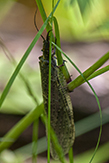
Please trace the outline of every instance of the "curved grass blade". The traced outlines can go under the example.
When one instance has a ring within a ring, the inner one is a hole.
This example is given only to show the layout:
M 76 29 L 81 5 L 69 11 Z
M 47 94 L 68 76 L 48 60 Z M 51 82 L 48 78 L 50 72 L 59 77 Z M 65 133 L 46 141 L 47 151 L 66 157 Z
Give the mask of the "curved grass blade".
M 20 61 L 17 66 L 11 77 L 8 82 L 1 96 L 0 101 L 0 107 L 1 107 L 10 89 L 12 85 L 20 70 L 25 62 L 31 51 L 34 46 L 42 33 L 46 27 L 46 26 L 48 23 L 50 17 L 53 11 L 53 13 L 54 13 L 60 0 L 58 0 L 58 1 L 55 6 L 53 10 L 50 14 L 46 20 L 37 34 L 30 45 Z
M 98 98 L 96 94 L 96 93 L 91 85 L 87 80 L 79 69 L 72 61 L 73 60 L 69 60 L 71 59 L 59 48 L 56 44 L 52 42 L 53 45 L 59 50 L 60 50 L 60 51 L 69 61 L 76 69 L 80 74 L 82 77 L 87 83 L 91 89 L 94 94 L 95 97 L 99 108 L 100 114 L 100 129 L 98 139 L 97 144 L 95 148 L 94 152 L 90 161 L 88 162 L 91 163 L 97 151 L 100 141 L 102 130 L 102 113 L 100 103 Z

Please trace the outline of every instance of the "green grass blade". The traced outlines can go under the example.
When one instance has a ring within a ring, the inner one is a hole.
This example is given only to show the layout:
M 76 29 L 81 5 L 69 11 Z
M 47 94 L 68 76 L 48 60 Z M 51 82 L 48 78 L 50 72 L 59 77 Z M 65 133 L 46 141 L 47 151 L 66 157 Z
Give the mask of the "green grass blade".
M 75 137 L 76 136 L 77 137 L 84 134 L 97 128 L 98 126 L 99 128 L 99 113 L 97 113 L 99 112 L 95 113 L 92 115 L 90 115 L 90 116 L 78 121 L 78 122 L 75 123 L 76 133 Z M 23 155 L 27 154 L 30 158 L 32 155 L 32 144 L 33 143 L 29 144 L 14 151 L 24 154 Z M 44 138 L 41 138 L 43 142 L 41 143 L 43 144 L 42 147 L 40 144 L 39 146 L 39 141 L 41 144 L 40 140 L 38 140 L 38 145 L 37 151 L 36 153 L 38 154 L 47 150 L 47 148 L 46 137 L 42 137 Z M 109 122 L 109 107 L 105 109 L 102 112 L 103 119 L 103 123 L 101 124 L 105 124 Z M 2 137 L 0 140 L 3 141 L 4 141 Z M 6 140 L 9 141 L 9 140 L 10 139 Z M 12 141 L 11 139 L 10 141 Z M 27 149 L 28 147 L 28 151 Z M 70 152 L 72 152 L 71 150 Z M 43 146 L 44 145 L 46 145 L 44 146 Z
M 23 75 L 20 71 L 19 74 L 19 75 L 22 80 L 24 83 L 26 87 L 28 93 L 31 98 L 32 96 L 32 98 L 36 105 L 38 105 L 38 100 L 35 93 L 31 87 L 31 86 L 27 78 L 25 78 L 24 73 Z M 16 60 L 14 58 L 7 48 L 4 43 L 2 43 L 2 47 L 4 51 L 6 56 L 11 63 L 14 67 L 15 68 L 17 64 Z
M 35 44 L 39 38 L 44 29 L 43 28 L 47 27 L 46 26 L 46 25 L 47 21 L 42 27 L 44 27 L 42 28 L 41 29 L 35 37 L 34 39 L 25 53 L 20 61 L 12 75 L 7 84 L 1 96 L 0 101 L 0 107 L 1 107 L 10 89 L 12 85 L 20 70 L 25 62 L 31 51 Z
M 102 115 L 100 103 L 98 98 L 96 94 L 96 93 L 91 85 L 87 80 L 79 69 L 72 61 L 71 59 L 70 61 L 70 59 L 59 47 L 55 44 L 54 43 L 52 44 L 56 46 L 56 49 L 57 47 L 59 51 L 60 50 L 62 54 L 63 52 L 63 54 L 69 61 L 76 69 L 80 74 L 82 77 L 87 83 L 91 89 L 94 94 L 95 97 L 99 108 L 100 114 L 100 129 L 98 139 L 97 144 L 95 148 L 94 152 L 90 161 L 88 162 L 91 163 L 95 155 L 99 145 L 102 131 Z M 98 62 L 102 63 L 101 60 L 98 60 L 97 64 Z M 108 55 L 109 58 L 109 53 L 107 53 Z M 94 65 L 96 68 L 95 64 Z
M 17 153 L 17 155 L 22 154 L 24 156 L 24 160 L 27 161 L 25 160 L 31 157 L 32 157 L 32 145 L 34 144 L 30 143 L 26 145 L 19 148 L 14 151 L 16 155 Z M 37 149 L 35 154 L 37 155 L 41 153 L 46 151 L 47 149 L 47 141 L 46 137 L 47 136 L 43 137 L 39 139 L 38 138 L 37 145 Z
M 13 142 L 15 142 L 15 141 L 28 126 L 35 120 L 39 118 L 39 117 L 42 113 L 44 109 L 44 105 L 42 104 L 41 104 L 29 113 L 16 124 L 4 137 L 3 139 L 4 141 L 0 143 L 0 152 L 7 148 L 13 144 Z M 11 140 L 10 139 L 14 141 L 12 141 L 11 141 L 9 143 L 8 139 Z
M 34 121 L 33 124 L 33 134 L 32 147 L 32 163 L 37 163 L 37 156 L 36 152 L 37 150 L 38 136 L 39 120 L 40 119 L 38 119 Z
M 69 153 L 69 159 L 70 163 L 74 163 L 73 154 L 73 148 L 70 148 Z
M 109 71 L 109 65 L 107 66 L 106 66 L 102 68 L 95 72 L 86 79 L 88 80 L 93 79 L 94 78 L 108 71 Z
M 52 11 L 46 20 L 37 34 L 30 45 L 20 61 L 12 75 L 7 84 L 1 96 L 0 101 L 0 107 L 1 107 L 10 89 L 12 85 L 20 70 L 25 62 L 31 51 L 34 46 L 42 33 L 48 23 L 49 19 L 52 14 Z M 53 14 L 54 12 L 55 11 L 60 0 L 58 0 L 58 1 L 53 10 Z
M 102 145 L 100 145 L 100 146 L 93 161 L 93 163 L 107 163 L 109 159 L 109 142 L 106 143 Z M 89 150 L 76 156 L 75 159 L 75 163 L 88 163 L 88 159 L 90 158 L 93 151 L 93 149 Z
M 84 72 L 83 71 L 83 76 L 86 78 L 90 77 L 91 74 L 92 76 L 93 72 L 94 72 L 106 62 L 109 58 L 109 52 L 108 52 L 104 55 L 96 62 Z M 68 84 L 68 89 L 71 91 L 82 84 L 85 80 L 84 79 L 81 75 L 79 76 L 74 80 Z M 76 68 L 75 64 L 72 62 L 73 66 Z
M 50 127 L 50 129 L 51 139 L 54 144 L 53 144 L 55 148 L 55 150 L 56 150 L 60 160 L 62 163 L 66 163 L 65 158 L 64 159 L 63 154 L 64 156 L 63 151 L 59 143 L 56 135 L 53 129 Z M 43 115 L 41 115 L 41 118 L 42 122 L 46 125 L 47 118 Z
M 9 147 L 14 141 L 15 143 L 15 141 L 24 130 L 43 112 L 44 108 L 43 104 L 42 104 L 36 108 L 37 109 L 30 111 L 32 112 L 27 114 L 29 115 L 27 115 L 22 119 L 24 120 L 20 120 L 5 136 L 5 137 L 0 139 L 1 143 L 0 144 L 0 152 L 4 149 Z M 91 130 L 96 128 L 99 127 L 99 115 L 100 114 L 96 113 L 95 114 L 83 119 L 84 120 L 80 120 L 80 121 L 75 123 L 76 133 L 76 137 L 77 137 L 83 134 L 89 132 L 87 131 L 91 131 Z M 107 108 L 103 110 L 103 124 L 105 124 L 109 122 L 109 108 Z M 56 142 L 56 139 L 54 136 L 53 139 L 54 143 L 55 141 L 56 143 L 56 147 L 60 152 L 61 154 L 61 148 L 59 148 L 58 143 L 59 142 Z M 38 151 L 40 151 L 41 152 L 46 150 L 47 148 L 48 147 L 40 148 L 40 146 L 39 145 Z M 32 155 L 32 149 L 33 148 L 29 148 L 31 151 L 26 151 L 27 155 L 28 153 Z M 24 151 L 24 148 L 27 149 L 26 147 L 22 148 L 22 152 L 21 153 L 25 152 Z M 87 126 L 86 124 L 91 124 Z M 39 114 L 38 111 L 41 111 Z M 44 143 L 45 141 L 42 143 L 45 144 L 47 143 Z M 7 142 L 10 142 L 8 145 Z M 23 124 L 23 128 L 22 130 L 22 126 Z M 36 114 L 38 113 L 39 115 Z M 43 117 L 45 116 L 40 116 Z M 28 122 L 27 120 L 28 118 Z M 35 116 L 36 115 L 38 116 Z
M 69 91 L 73 91 L 76 87 L 80 86 L 80 85 L 87 80 L 84 79 L 86 79 L 92 75 L 93 75 L 94 70 L 95 71 L 105 63 L 109 58 L 109 52 L 108 52 L 104 55 L 96 62 L 84 72 L 83 71 L 83 76 L 82 74 L 75 64 L 70 60 L 67 56 L 56 44 L 52 42 L 53 45 L 56 46 L 57 49 L 61 51 L 61 53 L 65 54 L 64 55 L 72 64 L 77 70 L 81 75 L 79 76 L 74 80 L 68 84 L 68 87 Z M 108 65 L 105 69 L 107 70 L 105 71 L 108 71 L 108 67 L 109 69 Z
M 51 63 L 52 49 L 52 43 L 51 45 L 52 39 L 52 35 L 50 32 L 50 37 L 49 52 L 49 76 L 48 91 L 48 113 L 47 126 L 48 140 L 48 149 L 47 153 L 48 163 L 50 163 L 50 122 L 51 118 L 50 120 L 51 115 L 50 117 L 51 111 Z

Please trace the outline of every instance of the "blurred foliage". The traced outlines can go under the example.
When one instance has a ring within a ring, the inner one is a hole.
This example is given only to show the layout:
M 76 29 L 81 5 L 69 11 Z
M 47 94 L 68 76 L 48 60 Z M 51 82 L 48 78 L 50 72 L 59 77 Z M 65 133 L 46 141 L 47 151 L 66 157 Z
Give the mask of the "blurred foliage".
M 6 150 L 1 153 L 0 162 L 1 163 L 25 163 L 27 159 L 31 157 L 32 144 L 29 144 L 25 146 L 21 148 L 20 148 L 14 152 L 9 150 Z M 109 147 L 109 143 L 108 142 L 100 146 L 94 160 L 93 159 L 93 163 L 104 163 L 108 161 L 109 160 L 108 151 Z M 86 163 L 88 162 L 92 154 L 93 150 L 92 148 L 91 150 L 89 150 L 77 155 L 78 156 L 74 157 L 74 163 L 84 163 L 82 162 Z M 38 147 L 39 152 L 37 153 L 40 153 L 47 149 L 47 144 L 45 138 L 46 140 L 45 136 L 43 139 L 42 137 L 42 143 L 40 139 L 39 141 L 40 149 Z M 60 161 L 57 161 L 51 160 L 51 163 L 60 163 Z M 69 163 L 69 161 L 66 161 L 66 163 L 68 162 Z M 43 143 L 45 144 L 42 144 Z M 31 160 L 30 161 L 31 163 Z
M 109 142 L 108 142 L 104 144 L 99 147 L 94 159 L 93 158 L 93 163 L 104 163 L 108 161 L 109 159 L 109 155 L 108 151 L 109 147 Z M 93 151 L 93 149 L 89 150 L 76 156 L 75 159 L 75 163 L 81 163 L 79 162 L 83 163 L 82 162 L 86 163 L 89 162 L 90 159 Z
M 0 163 L 24 163 L 23 158 L 21 155 L 15 155 L 15 153 L 10 150 L 4 150 L 0 155 Z
M 2 21 L 4 18 L 8 13 L 11 8 L 15 3 L 15 1 L 13 0 L 7 0 L 3 1 L 5 0 L 0 0 L 0 23 L 1 25 Z
M 32 109 L 36 106 L 32 99 L 28 93 L 28 91 L 25 84 L 21 78 L 22 77 L 18 76 L 11 89 L 0 111 L 0 112 L 7 113 L 20 114 L 24 114 L 31 110 Z M 27 79 L 32 88 L 35 92 L 38 92 L 38 94 L 35 93 L 39 102 L 43 101 L 42 100 L 41 91 L 40 78 L 40 74 L 38 70 L 36 71 L 29 67 L 29 65 L 25 65 L 23 68 L 22 73 L 23 71 L 24 77 L 25 75 Z M 1 53 L 0 56 L 0 92 L 1 94 L 3 90 L 6 85 L 6 84 L 9 79 L 10 75 L 13 71 L 15 67 L 11 64 L 4 54 Z
M 79 6 L 81 13 L 82 14 L 83 14 L 87 6 L 90 2 L 92 0 L 83 0 L 85 1 L 81 0 L 77 0 L 77 2 Z M 76 0 L 71 0 L 70 3 L 72 6 L 73 2 L 74 4 Z
M 54 15 L 55 15 L 58 21 L 60 29 L 61 38 L 67 41 L 85 41 L 104 40 L 109 40 L 109 1 L 107 0 L 61 0 L 59 5 Z M 2 23 L 2 21 L 6 15 L 10 11 L 12 6 L 16 3 L 21 3 L 24 5 L 28 4 L 27 6 L 30 7 L 34 4 L 29 4 L 29 2 L 28 0 L 25 4 L 24 1 L 19 0 L 16 2 L 13 0 L 5 0 L 7 1 L 1 0 L 0 3 L 0 23 Z M 51 10 L 51 2 L 53 1 L 46 0 L 42 0 L 46 13 L 49 14 Z
M 71 0 L 67 1 L 65 0 L 61 0 L 61 1 L 54 15 L 55 15 L 58 21 L 60 29 L 61 38 L 67 41 L 83 41 L 90 40 L 88 41 L 95 40 L 108 40 L 109 38 L 109 29 L 108 31 L 109 26 L 107 24 L 109 17 L 108 11 L 106 6 L 109 6 L 109 1 L 102 0 L 96 1 L 98 0 Z M 42 0 L 45 10 L 48 13 L 46 14 L 50 13 L 51 9 L 51 1 L 47 3 L 47 1 Z M 106 28 L 98 28 L 102 26 L 102 25 Z
M 96 113 L 79 121 L 75 123 L 76 131 L 76 137 L 77 137 L 95 129 L 95 128 L 99 127 L 99 113 L 100 112 Z M 9 151 L 9 155 L 8 153 L 7 157 L 10 157 L 10 152 L 12 156 L 12 158 L 16 156 L 16 160 L 18 156 L 24 160 L 26 161 L 27 159 L 32 157 L 32 143 L 31 143 L 17 149 L 13 152 Z M 99 163 L 108 161 L 109 157 L 108 153 L 109 143 L 109 142 L 107 142 L 99 146 L 98 150 L 93 161 L 95 163 Z M 89 162 L 90 159 L 94 150 L 95 149 L 91 149 L 89 150 L 79 154 L 74 157 L 74 162 L 77 163 L 82 162 L 86 163 Z M 47 150 L 47 141 L 46 137 L 42 137 L 44 138 L 38 139 L 37 149 L 36 153 L 39 154 Z M 105 124 L 109 122 L 109 107 L 103 110 L 103 124 Z M 1 157 L 2 159 L 5 158 L 4 152 L 2 152 Z M 57 163 L 60 161 L 52 161 L 54 160 L 50 161 L 54 163 L 57 162 Z

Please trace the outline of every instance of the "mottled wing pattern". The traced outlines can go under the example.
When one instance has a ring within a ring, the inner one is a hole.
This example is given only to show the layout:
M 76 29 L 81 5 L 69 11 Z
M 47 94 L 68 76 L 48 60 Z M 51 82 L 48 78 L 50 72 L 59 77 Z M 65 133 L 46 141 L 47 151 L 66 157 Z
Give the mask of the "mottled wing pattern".
M 56 77 L 55 74 L 52 80 L 51 78 L 51 88 L 52 92 L 51 105 L 51 125 L 55 132 L 57 136 L 60 145 L 61 145 L 64 154 L 68 153 L 69 150 L 73 144 L 74 140 L 75 129 L 74 128 L 73 114 L 73 110 L 70 97 L 68 92 L 67 89 L 67 84 L 63 74 L 60 69 L 56 67 L 55 69 L 56 73 Z M 52 155 L 56 160 L 58 157 L 55 150 L 53 146 L 53 143 L 51 143 L 51 151 Z
M 68 92 L 67 89 L 67 84 L 63 74 L 60 69 L 56 66 L 54 66 L 55 61 L 52 57 L 52 61 L 53 65 L 51 68 L 51 126 L 55 132 L 55 133 L 62 148 L 64 154 L 68 153 L 69 150 L 73 144 L 75 136 L 75 130 L 73 116 L 73 110 L 70 97 Z M 48 61 L 43 59 L 43 56 L 42 56 L 38 59 L 40 59 L 40 67 L 41 73 L 42 87 L 44 103 L 45 110 L 46 116 L 48 112 L 48 79 L 49 65 Z M 51 143 L 51 154 L 54 159 L 58 159 L 58 156 L 56 152 L 52 140 Z

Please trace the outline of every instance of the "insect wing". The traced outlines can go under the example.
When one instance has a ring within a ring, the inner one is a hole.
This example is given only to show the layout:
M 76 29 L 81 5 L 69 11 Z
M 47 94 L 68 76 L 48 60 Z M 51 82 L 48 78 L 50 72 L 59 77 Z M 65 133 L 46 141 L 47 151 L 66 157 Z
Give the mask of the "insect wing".
M 57 72 L 53 73 L 56 75 L 51 76 L 54 78 L 51 78 L 51 125 L 54 130 L 56 135 L 58 139 L 58 141 L 61 146 L 63 150 L 64 155 L 68 153 L 69 151 L 69 150 L 73 144 L 75 135 L 75 131 L 73 117 L 73 110 L 70 97 L 68 92 L 67 89 L 67 84 L 63 74 L 60 69 L 56 67 L 55 70 Z M 53 157 L 53 158 L 58 159 L 58 156 L 55 150 L 53 143 L 51 141 L 51 153 Z
M 73 144 L 75 135 L 75 131 L 73 117 L 73 110 L 70 97 L 68 92 L 67 89 L 67 84 L 63 74 L 60 69 L 56 66 L 53 65 L 55 65 L 55 61 L 52 57 L 52 62 L 53 66 L 51 68 L 51 126 L 53 129 L 57 137 L 59 143 L 63 150 L 64 155 L 68 152 L 70 148 Z M 48 61 L 43 59 L 43 57 L 40 57 L 40 66 L 42 83 L 42 87 L 44 102 L 45 112 L 47 116 L 48 114 L 48 79 L 49 65 Z M 54 159 L 58 159 L 58 156 L 55 149 L 52 140 L 51 143 L 51 154 Z

